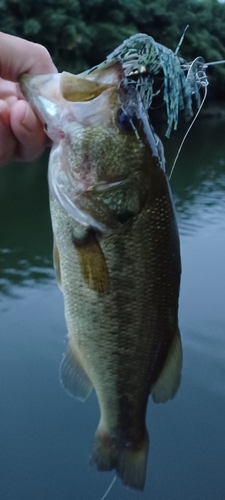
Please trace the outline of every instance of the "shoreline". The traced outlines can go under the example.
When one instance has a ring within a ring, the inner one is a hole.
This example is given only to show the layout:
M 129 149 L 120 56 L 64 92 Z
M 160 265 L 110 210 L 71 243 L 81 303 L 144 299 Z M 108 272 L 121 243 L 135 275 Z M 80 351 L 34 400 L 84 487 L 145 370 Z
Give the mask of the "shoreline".
M 199 118 L 225 118 L 225 102 L 222 101 L 221 103 L 215 103 L 204 105 L 206 106 L 203 105 L 201 112 L 200 110 Z

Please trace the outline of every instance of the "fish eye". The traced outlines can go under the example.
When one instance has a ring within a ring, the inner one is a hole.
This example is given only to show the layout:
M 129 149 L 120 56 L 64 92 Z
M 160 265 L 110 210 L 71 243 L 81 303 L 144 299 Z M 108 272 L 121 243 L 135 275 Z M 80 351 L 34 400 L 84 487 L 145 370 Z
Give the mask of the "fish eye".
M 132 117 L 121 109 L 119 109 L 117 113 L 116 120 L 118 126 L 121 130 L 122 131 L 126 132 L 130 132 L 134 130 L 134 128 L 132 124 L 133 120 Z

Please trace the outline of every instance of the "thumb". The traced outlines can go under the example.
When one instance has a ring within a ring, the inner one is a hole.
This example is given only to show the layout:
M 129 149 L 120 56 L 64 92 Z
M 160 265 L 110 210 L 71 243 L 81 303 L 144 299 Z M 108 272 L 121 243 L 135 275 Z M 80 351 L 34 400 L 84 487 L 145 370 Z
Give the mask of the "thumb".
M 0 61 L 0 77 L 6 80 L 9 80 L 14 82 L 18 81 L 19 76 L 24 73 L 37 74 L 55 73 L 57 70 L 46 48 L 41 45 L 30 42 L 21 38 L 10 35 L 0 32 L 0 44 L 1 48 Z

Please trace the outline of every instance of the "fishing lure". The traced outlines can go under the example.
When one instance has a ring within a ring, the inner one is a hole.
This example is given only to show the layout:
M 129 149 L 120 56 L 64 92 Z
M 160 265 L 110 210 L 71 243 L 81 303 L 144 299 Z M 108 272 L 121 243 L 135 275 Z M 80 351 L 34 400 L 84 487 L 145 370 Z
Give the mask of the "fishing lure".
M 193 115 L 193 109 L 192 96 L 194 95 L 198 109 L 200 106 L 201 100 L 199 91 L 201 87 L 206 85 L 207 78 L 204 70 L 205 64 L 204 59 L 200 57 L 195 59 L 192 64 L 188 64 L 184 59 L 180 58 L 177 54 L 185 34 L 187 26 L 175 52 L 168 48 L 156 42 L 152 37 L 145 34 L 137 34 L 132 36 L 126 40 L 110 54 L 109 54 L 104 62 L 89 71 L 109 64 L 118 59 L 122 64 L 124 75 L 120 83 L 120 85 L 127 89 L 134 88 L 139 95 L 142 108 L 146 114 L 151 107 L 154 97 L 163 91 L 163 100 L 166 104 L 167 120 L 167 126 L 166 137 L 169 137 L 172 129 L 177 130 L 179 112 L 183 109 L 186 120 L 190 119 Z M 155 83 L 157 78 L 162 79 L 163 82 L 160 89 L 155 90 Z

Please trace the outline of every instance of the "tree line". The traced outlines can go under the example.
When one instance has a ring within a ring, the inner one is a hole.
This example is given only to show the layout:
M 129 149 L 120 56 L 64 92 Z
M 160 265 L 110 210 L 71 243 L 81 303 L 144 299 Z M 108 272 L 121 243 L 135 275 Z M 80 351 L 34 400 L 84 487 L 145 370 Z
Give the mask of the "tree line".
M 179 54 L 190 62 L 200 54 L 207 62 L 225 59 L 225 4 L 220 3 L 216 0 L 184 0 L 180 3 L 175 0 L 29 0 L 0 0 L 0 30 L 45 45 L 49 51 L 59 71 L 65 70 L 77 73 L 102 61 L 117 46 L 125 39 L 137 32 L 147 33 L 160 43 L 175 50 L 186 25 L 190 24 L 186 34 Z M 209 77 L 211 98 L 219 100 L 225 100 L 225 65 L 213 66 L 207 72 Z

